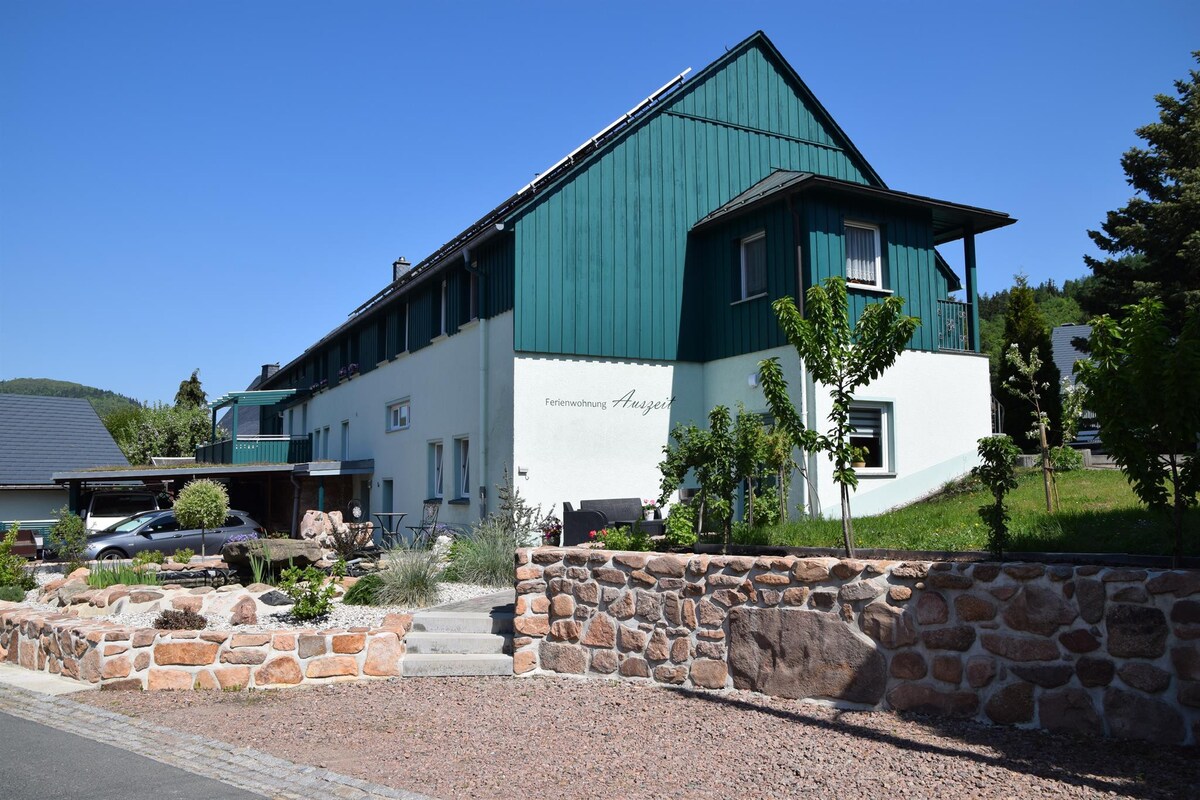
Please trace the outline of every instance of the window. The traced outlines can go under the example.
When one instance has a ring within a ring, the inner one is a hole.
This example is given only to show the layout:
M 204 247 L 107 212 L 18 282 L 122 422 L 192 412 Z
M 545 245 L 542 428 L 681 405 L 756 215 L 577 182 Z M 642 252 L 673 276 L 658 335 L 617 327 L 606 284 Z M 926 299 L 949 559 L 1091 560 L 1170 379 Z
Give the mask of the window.
M 877 226 L 858 223 L 846 223 L 844 227 L 847 259 L 846 264 L 846 278 L 849 283 L 879 288 L 883 288 L 880 249 L 880 232 Z
M 443 499 L 443 445 L 442 441 L 430 442 L 429 448 L 430 466 L 430 498 Z
M 391 432 L 410 428 L 410 400 L 406 398 L 389 404 L 387 408 L 386 427 L 387 432 Z
M 343 421 L 341 425 L 340 460 L 345 461 L 349 460 L 350 440 L 349 432 L 350 430 L 350 425 L 349 421 Z
M 853 429 L 850 436 L 851 447 L 863 448 L 862 460 L 866 466 L 856 468 L 861 472 L 894 472 L 891 456 L 891 404 L 880 403 L 878 404 L 855 404 L 850 407 L 850 423 Z
M 394 482 L 390 479 L 386 479 L 382 481 L 382 489 L 381 506 L 380 511 L 383 513 L 393 513 Z
M 469 444 L 468 438 L 460 438 L 455 440 L 456 450 L 455 454 L 457 473 L 455 496 L 458 499 L 470 499 L 470 479 Z
M 321 459 L 329 459 L 330 427 L 327 426 L 323 429 Z
M 447 292 L 448 288 L 446 279 L 441 284 L 439 314 L 439 335 L 445 335 L 447 332 Z
M 739 249 L 740 253 L 740 300 L 746 300 L 766 293 L 767 289 L 766 264 L 766 241 L 764 232 L 760 232 L 741 240 Z

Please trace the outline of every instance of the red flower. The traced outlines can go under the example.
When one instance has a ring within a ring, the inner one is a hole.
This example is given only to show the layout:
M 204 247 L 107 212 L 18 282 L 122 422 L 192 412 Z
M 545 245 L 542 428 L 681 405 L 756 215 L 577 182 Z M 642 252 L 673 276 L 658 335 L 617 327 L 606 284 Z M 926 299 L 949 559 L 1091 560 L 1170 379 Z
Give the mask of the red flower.
M 597 530 L 593 530 L 589 532 L 589 537 L 590 539 L 594 539 L 597 534 Z

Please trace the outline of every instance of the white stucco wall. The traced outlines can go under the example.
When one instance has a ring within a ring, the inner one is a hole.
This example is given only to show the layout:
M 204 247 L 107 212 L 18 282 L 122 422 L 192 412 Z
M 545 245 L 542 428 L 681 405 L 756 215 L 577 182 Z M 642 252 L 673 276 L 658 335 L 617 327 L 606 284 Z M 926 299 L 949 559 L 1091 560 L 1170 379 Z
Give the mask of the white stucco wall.
M 423 502 L 429 495 L 429 444 L 440 439 L 444 446 L 444 498 L 439 520 L 463 525 L 479 519 L 478 486 L 499 484 L 505 464 L 511 464 L 512 423 L 511 404 L 513 375 L 512 312 L 494 318 L 468 325 L 457 333 L 321 392 L 308 401 L 306 434 L 329 426 L 329 458 L 340 458 L 342 421 L 349 420 L 349 459 L 374 459 L 374 475 L 355 478 L 356 488 L 361 480 L 371 479 L 371 514 L 382 510 L 384 479 L 393 481 L 393 510 L 408 513 L 405 524 L 417 524 Z M 487 334 L 488 387 L 488 474 L 485 482 L 479 479 L 483 442 L 480 429 L 480 388 L 481 336 Z M 469 440 L 472 491 L 470 504 L 452 503 L 456 478 L 454 439 L 464 437 Z M 411 426 L 404 430 L 387 432 L 386 417 L 388 405 L 403 398 L 411 398 Z M 293 418 L 299 435 L 302 414 L 300 406 L 295 406 Z M 495 490 L 489 487 L 489 504 L 495 510 Z
M 54 488 L 52 489 L 0 489 L 0 522 L 44 520 L 51 519 L 53 510 L 68 505 L 68 491 L 64 488 Z

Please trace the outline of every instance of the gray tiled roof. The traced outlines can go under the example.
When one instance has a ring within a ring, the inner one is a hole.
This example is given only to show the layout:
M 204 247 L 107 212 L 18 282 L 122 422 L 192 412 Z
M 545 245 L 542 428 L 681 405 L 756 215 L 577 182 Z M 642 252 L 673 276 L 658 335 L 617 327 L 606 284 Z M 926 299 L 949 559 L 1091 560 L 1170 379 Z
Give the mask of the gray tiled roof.
M 1073 384 L 1074 380 L 1072 369 L 1076 361 L 1088 359 L 1088 355 L 1077 349 L 1071 342 L 1076 338 L 1089 339 L 1091 332 L 1091 326 L 1084 324 L 1067 324 L 1053 328 L 1051 339 L 1053 359 L 1063 378 L 1070 378 Z
M 82 398 L 50 397 L 0 394 L 0 485 L 48 485 L 53 483 L 51 476 L 53 472 L 107 465 L 129 465 L 126 459 L 88 401 Z

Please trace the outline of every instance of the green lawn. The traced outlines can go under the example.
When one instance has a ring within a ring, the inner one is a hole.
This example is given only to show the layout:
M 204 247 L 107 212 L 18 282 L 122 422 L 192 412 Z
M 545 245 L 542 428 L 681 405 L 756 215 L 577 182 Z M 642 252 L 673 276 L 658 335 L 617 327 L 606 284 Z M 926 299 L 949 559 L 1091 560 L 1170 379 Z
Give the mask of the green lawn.
M 1047 515 L 1040 470 L 1023 470 L 1018 473 L 1019 487 L 1009 494 L 1011 551 L 1092 552 L 1170 555 L 1172 530 L 1168 514 L 1150 510 L 1137 500 L 1124 476 L 1116 470 L 1083 470 L 1058 474 L 1059 513 Z M 885 514 L 854 518 L 855 545 L 865 548 L 928 550 L 986 550 L 987 532 L 976 510 L 992 500 L 989 493 L 974 479 L 947 486 L 937 496 Z M 842 545 L 839 519 L 807 520 L 752 532 L 747 543 L 799 546 L 836 547 Z M 1185 517 L 1184 555 L 1200 555 L 1200 511 L 1191 508 Z

